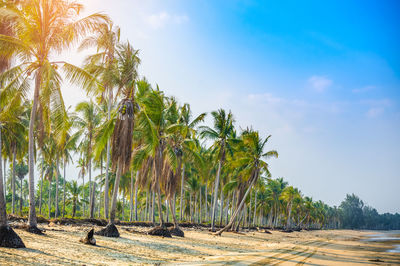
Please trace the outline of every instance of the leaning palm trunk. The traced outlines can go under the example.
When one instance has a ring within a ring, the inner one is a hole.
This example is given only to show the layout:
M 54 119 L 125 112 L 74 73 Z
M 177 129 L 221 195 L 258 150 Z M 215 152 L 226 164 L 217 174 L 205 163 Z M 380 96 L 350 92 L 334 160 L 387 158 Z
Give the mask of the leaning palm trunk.
M 222 163 L 222 160 L 220 160 L 218 164 L 218 168 L 215 182 L 214 189 L 214 196 L 212 213 L 211 224 L 211 229 L 214 233 L 215 229 L 215 219 L 217 203 L 218 191 L 220 175 Z
M 254 205 L 254 209 L 253 222 L 253 226 L 255 225 L 256 221 L 256 217 L 257 201 L 257 189 L 255 192 Z
M 214 234 L 216 235 L 220 235 L 225 231 L 231 227 L 236 218 L 236 217 L 242 208 L 245 202 L 246 198 L 251 190 L 254 184 L 258 177 L 258 169 L 257 171 L 253 177 L 251 182 L 237 209 L 236 209 L 231 218 L 229 223 L 223 228 Z M 239 222 L 240 224 L 240 221 Z

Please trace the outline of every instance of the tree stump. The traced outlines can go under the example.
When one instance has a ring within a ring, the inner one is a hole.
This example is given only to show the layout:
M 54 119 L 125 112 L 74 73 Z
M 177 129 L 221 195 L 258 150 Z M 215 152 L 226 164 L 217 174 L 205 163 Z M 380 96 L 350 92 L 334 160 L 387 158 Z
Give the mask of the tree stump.
M 148 232 L 148 235 L 158 236 L 167 237 L 172 237 L 170 231 L 166 228 L 161 227 L 157 226 L 158 227 L 155 227 Z
M 15 232 L 11 227 L 7 225 L 8 226 L 1 226 L 0 229 L 0 247 L 15 248 L 25 248 L 25 246 L 22 240 Z
M 180 237 L 184 237 L 184 233 L 180 228 L 176 227 L 173 227 L 169 228 L 169 233 L 170 231 L 171 235 Z
M 96 239 L 94 237 L 94 229 L 92 228 L 87 234 L 85 238 L 80 239 L 80 243 L 81 242 L 85 244 L 96 245 Z
M 108 224 L 106 227 L 95 233 L 95 235 L 98 235 L 108 237 L 119 237 L 120 235 L 117 228 L 114 224 Z

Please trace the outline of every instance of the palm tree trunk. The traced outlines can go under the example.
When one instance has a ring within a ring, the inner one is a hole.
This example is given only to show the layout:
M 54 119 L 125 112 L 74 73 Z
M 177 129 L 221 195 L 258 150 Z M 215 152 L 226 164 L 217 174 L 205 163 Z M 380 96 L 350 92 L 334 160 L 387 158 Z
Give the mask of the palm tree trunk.
M 90 218 L 94 218 L 95 208 L 95 196 L 96 192 L 95 194 L 96 188 L 96 182 L 93 181 L 92 186 L 91 199 L 90 214 Z
M 83 204 L 83 210 L 82 215 L 84 218 L 86 210 L 86 205 L 84 201 L 85 199 L 85 187 L 84 189 L 85 184 L 84 179 L 85 181 L 84 176 L 84 174 L 82 174 L 82 192 L 83 196 L 82 197 L 83 201 L 82 206 Z
M 29 164 L 28 162 L 29 170 L 29 212 L 28 221 L 29 227 L 33 228 L 37 228 L 37 221 L 35 205 L 35 196 L 34 173 L 34 163 L 35 165 L 34 156 L 34 125 L 36 120 L 36 116 L 37 108 L 39 97 L 39 91 L 41 83 L 41 71 L 40 67 L 37 71 L 35 82 L 35 88 L 33 102 L 30 119 L 29 126 L 29 139 L 28 156 Z
M 174 209 L 172 205 L 172 201 L 170 200 L 168 200 L 168 201 L 172 214 L 174 226 L 175 228 L 179 228 L 179 225 L 176 218 L 175 212 L 173 211 Z
M 74 196 L 73 203 L 72 217 L 75 217 L 76 211 L 76 207 L 77 201 L 76 203 L 76 199 Z
M 101 189 L 101 185 L 99 189 L 100 190 L 99 193 L 99 198 L 98 213 L 98 217 L 100 220 L 101 216 L 101 195 L 102 197 Z M 103 176 L 103 153 L 100 158 L 100 176 Z
M 145 218 L 144 220 L 148 221 L 149 219 L 149 214 L 148 216 L 149 210 L 149 189 L 147 189 L 146 192 L 146 198 L 145 213 Z
M 215 229 L 215 220 L 217 201 L 218 191 L 220 175 L 222 163 L 222 160 L 220 160 L 218 166 L 218 168 L 215 182 L 214 189 L 214 198 L 212 214 L 211 227 L 211 229 L 214 233 Z
M 109 224 L 114 224 L 116 215 L 117 196 L 118 194 L 120 180 L 122 169 L 122 167 L 119 159 L 118 163 L 115 181 L 112 198 L 111 207 L 110 213 Z
M 208 185 L 207 187 L 207 181 L 205 184 L 205 192 L 204 199 L 205 197 L 204 202 L 205 200 L 204 205 L 205 217 L 205 221 L 208 222 L 208 200 L 207 189 Z
M 42 196 L 43 180 L 44 176 L 42 172 L 41 174 L 41 179 L 40 190 L 39 205 L 39 214 L 42 214 Z
M 254 209 L 253 222 L 253 226 L 254 226 L 256 221 L 256 217 L 257 201 L 257 189 L 255 192 L 254 205 Z
M 22 212 L 23 196 L 22 191 L 23 181 L 22 183 L 23 179 L 21 177 L 20 182 L 20 195 L 19 210 L 20 216 L 22 216 Z
M 133 220 L 133 195 L 134 183 L 133 185 L 134 181 L 134 172 L 135 171 L 131 170 L 131 176 L 130 193 L 130 217 L 129 221 L 132 222 Z
M 201 223 L 202 221 L 202 198 L 201 187 L 200 185 L 199 196 L 199 216 L 198 223 Z
M 15 214 L 15 208 L 16 202 L 15 204 L 16 182 L 15 172 L 16 156 L 16 145 L 17 144 L 13 145 L 13 155 L 12 172 L 12 214 Z
M 184 187 L 184 183 L 185 169 L 185 165 L 184 163 L 182 167 L 181 182 L 181 189 L 180 206 L 180 220 L 183 221 L 183 201 Z
M 152 222 L 154 225 L 155 221 L 155 192 L 153 191 L 151 191 L 151 214 Z
M 288 229 L 290 229 L 291 225 L 291 216 L 292 206 L 292 202 L 291 200 L 289 204 L 288 217 L 286 227 Z
M 56 189 L 55 206 L 55 218 L 59 217 L 58 216 L 59 205 L 58 202 L 58 195 L 59 179 L 59 161 L 57 158 L 56 167 Z
M 4 170 L 3 179 L 3 185 L 4 199 L 6 203 L 6 197 L 7 193 L 6 188 L 6 165 L 7 161 L 5 157 L 4 160 L 4 165 L 3 172 Z M 0 151 L 2 147 L 1 146 L 1 132 L 0 133 Z M 0 156 L 0 164 L 1 162 L 1 154 Z M 0 166 L 0 171 L 1 169 L 1 164 Z M 0 132 L 1 130 L 1 128 L 0 126 Z M 1 176 L 1 172 L 0 174 Z
M 1 127 L 0 125 L 0 226 L 6 226 L 7 224 L 6 204 L 5 194 L 5 190 L 4 190 L 6 182 L 3 183 L 3 171 L 1 163 L 2 159 L 2 152 L 1 154 L 2 146 Z
M 109 184 L 109 175 L 110 155 L 110 140 L 108 140 L 107 143 L 106 165 L 105 187 L 104 196 L 104 211 L 105 219 L 108 219 L 109 213 L 109 200 L 108 196 Z M 108 98 L 109 98 L 108 107 L 108 114 L 107 112 L 108 121 L 111 117 L 111 113 L 112 101 L 113 95 L 112 88 L 108 88 L 109 93 Z
M 221 235 L 222 233 L 223 232 L 229 228 L 230 228 L 239 212 L 242 208 L 245 202 L 246 198 L 251 190 L 258 176 L 258 172 L 255 174 L 257 175 L 252 181 L 245 193 L 245 194 L 242 199 L 238 207 L 233 214 L 231 218 L 229 223 L 225 227 L 221 229 L 217 232 L 214 234 L 218 235 Z
M 166 207 L 166 222 L 169 223 L 169 214 L 170 210 L 168 202 L 168 200 L 165 201 Z
M 223 216 L 224 200 L 224 196 L 222 186 L 221 188 L 220 203 L 220 221 L 219 225 L 221 228 Z
M 63 187 L 63 212 L 62 217 L 66 216 L 65 215 L 66 198 L 66 160 L 64 157 L 64 170 Z
M 50 220 L 51 217 L 51 180 L 49 180 L 48 195 L 48 216 Z
M 229 215 L 228 217 L 229 211 L 229 207 L 231 194 L 231 192 L 227 198 L 226 211 L 226 220 L 225 224 L 228 224 L 229 220 Z
M 138 178 L 139 172 L 138 170 L 136 174 L 135 190 L 135 207 L 134 205 L 135 211 L 135 221 L 138 221 L 138 208 L 137 210 L 138 204 L 137 205 L 138 195 L 138 180 L 137 182 Z

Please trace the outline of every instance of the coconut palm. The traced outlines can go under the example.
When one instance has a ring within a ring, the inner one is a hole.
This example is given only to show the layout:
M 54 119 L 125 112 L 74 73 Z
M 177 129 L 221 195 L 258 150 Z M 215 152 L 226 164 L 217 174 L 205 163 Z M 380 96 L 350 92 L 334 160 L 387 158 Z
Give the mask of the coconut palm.
M 44 120 L 46 114 L 57 112 L 62 113 L 64 109 L 60 88 L 62 79 L 57 69 L 60 64 L 68 79 L 78 83 L 88 83 L 94 79 L 84 71 L 69 63 L 51 61 L 51 55 L 61 52 L 65 48 L 69 48 L 76 40 L 97 28 L 99 24 L 109 19 L 106 15 L 96 14 L 80 19 L 78 16 L 83 7 L 81 4 L 64 0 L 29 0 L 20 2 L 17 8 L 6 8 L 6 12 L 2 12 L 0 19 L 10 17 L 14 19 L 14 36 L 0 35 L 0 56 L 18 56 L 20 63 L 2 74 L 9 79 L 15 80 L 15 87 L 20 87 L 21 84 L 26 84 L 24 89 L 29 86 L 28 79 L 32 74 L 34 78 L 34 95 L 29 127 L 29 196 L 30 208 L 28 220 L 30 232 L 42 233 L 37 228 L 37 221 L 35 207 L 34 184 L 34 136 L 34 124 L 37 119 Z
M 74 180 L 70 182 L 67 182 L 66 187 L 69 193 L 69 197 L 70 196 L 68 200 L 71 204 L 72 202 L 72 217 L 75 217 L 76 213 L 77 206 L 79 203 L 79 196 L 83 187 L 79 186 L 76 180 Z
M 22 163 L 18 163 L 15 168 L 16 176 L 19 178 L 20 182 L 20 199 L 19 210 L 21 217 L 22 215 L 23 195 L 23 181 L 25 176 L 28 172 L 28 168 L 26 164 Z
M 243 170 L 248 175 L 242 175 L 243 181 L 240 185 L 244 184 L 248 187 L 243 197 L 238 197 L 239 204 L 232 216 L 229 223 L 223 228 L 215 233 L 220 236 L 224 231 L 230 228 L 235 220 L 236 217 L 241 210 L 248 195 L 253 186 L 263 172 L 268 175 L 266 176 L 270 176 L 268 165 L 264 160 L 273 157 L 278 157 L 278 153 L 274 150 L 266 152 L 264 150 L 266 145 L 268 141 L 271 136 L 268 136 L 265 140 L 261 139 L 258 132 L 251 129 L 246 129 L 242 134 L 243 150 L 239 152 L 238 160 L 241 165 L 245 166 Z M 241 185 L 240 187 L 244 189 Z
M 287 218 L 286 229 L 289 230 L 291 226 L 291 218 L 293 203 L 295 201 L 300 197 L 301 197 L 300 191 L 292 186 L 287 186 L 283 191 L 280 198 L 284 200 L 286 202 Z
M 234 131 L 234 125 L 233 125 L 235 121 L 231 112 L 230 111 L 227 115 L 224 109 L 220 109 L 217 111 L 213 111 L 211 114 L 213 118 L 214 129 L 207 126 L 200 127 L 201 132 L 200 134 L 204 139 L 204 137 L 214 141 L 213 148 L 213 153 L 217 154 L 218 162 L 218 168 L 215 181 L 214 188 L 213 205 L 211 223 L 211 230 L 215 232 L 215 219 L 217 203 L 218 194 L 218 190 L 220 181 L 221 168 L 222 168 L 226 158 L 226 152 L 231 151 L 232 139 L 232 135 Z
M 76 107 L 76 111 L 80 116 L 75 117 L 75 124 L 78 129 L 77 135 L 81 137 L 80 149 L 86 158 L 87 167 L 89 179 L 89 202 L 90 218 L 94 218 L 94 194 L 96 183 L 92 181 L 91 177 L 92 173 L 92 155 L 94 143 L 94 135 L 97 128 L 101 120 L 98 108 L 92 101 L 88 102 L 80 102 Z
M 87 57 L 85 61 L 85 70 L 94 76 L 101 82 L 102 86 L 95 87 L 91 86 L 87 87 L 89 93 L 96 95 L 102 100 L 106 99 L 108 107 L 107 114 L 107 119 L 111 120 L 111 113 L 113 104 L 116 98 L 113 98 L 113 91 L 117 74 L 116 63 L 116 51 L 120 38 L 120 31 L 119 27 L 114 26 L 111 20 L 109 23 L 103 24 L 95 30 L 93 35 L 86 38 L 81 42 L 80 50 L 86 49 L 87 47 L 94 46 L 97 48 L 96 53 Z M 106 153 L 106 169 L 104 203 L 104 210 L 105 218 L 108 219 L 109 213 L 109 196 L 107 193 L 109 186 L 109 177 L 110 153 L 110 143 L 107 138 Z

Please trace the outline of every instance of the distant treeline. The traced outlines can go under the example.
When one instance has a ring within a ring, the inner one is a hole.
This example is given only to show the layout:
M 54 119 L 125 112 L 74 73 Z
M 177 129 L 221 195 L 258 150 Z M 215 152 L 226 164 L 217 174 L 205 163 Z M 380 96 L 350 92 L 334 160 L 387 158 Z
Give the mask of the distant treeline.
M 389 213 L 379 214 L 375 208 L 365 205 L 361 199 L 357 195 L 351 194 L 353 195 L 346 195 L 346 197 L 339 207 L 338 211 L 339 217 L 339 221 L 338 228 L 351 229 L 359 229 L 382 230 L 400 230 L 400 213 L 393 214 Z

